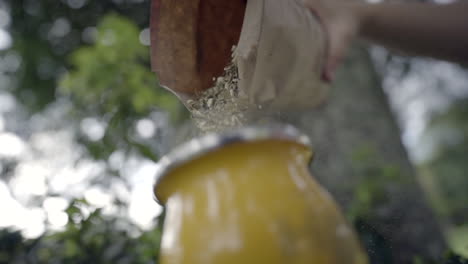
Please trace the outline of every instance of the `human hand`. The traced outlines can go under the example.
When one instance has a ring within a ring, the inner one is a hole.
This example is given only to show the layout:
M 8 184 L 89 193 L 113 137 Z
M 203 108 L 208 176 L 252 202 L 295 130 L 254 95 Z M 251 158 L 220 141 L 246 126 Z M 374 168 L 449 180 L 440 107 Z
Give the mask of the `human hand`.
M 325 31 L 327 42 L 326 56 L 325 63 L 322 73 L 322 78 L 326 81 L 332 81 L 336 70 L 345 55 L 347 48 L 358 33 L 361 21 L 358 10 L 359 3 L 352 0 L 345 1 L 343 0 L 300 0 L 304 6 L 314 14 L 322 25 Z

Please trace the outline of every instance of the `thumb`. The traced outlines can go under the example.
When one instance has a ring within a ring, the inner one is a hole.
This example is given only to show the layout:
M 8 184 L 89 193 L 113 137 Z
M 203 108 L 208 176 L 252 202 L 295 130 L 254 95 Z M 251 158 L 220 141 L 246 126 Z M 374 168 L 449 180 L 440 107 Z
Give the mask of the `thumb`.
M 327 31 L 329 32 L 328 39 L 325 64 L 324 67 L 323 76 L 322 76 L 324 80 L 330 82 L 334 79 L 335 73 L 338 67 L 342 61 L 344 57 L 353 36 L 352 30 L 348 29 L 347 25 L 334 24 L 336 25 L 329 25 L 330 28 Z

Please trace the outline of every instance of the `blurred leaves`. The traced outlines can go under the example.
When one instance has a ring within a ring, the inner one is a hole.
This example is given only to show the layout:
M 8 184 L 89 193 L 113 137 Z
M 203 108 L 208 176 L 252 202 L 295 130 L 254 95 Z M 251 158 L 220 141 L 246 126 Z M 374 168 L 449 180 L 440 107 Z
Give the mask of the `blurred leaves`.
M 103 214 L 100 209 L 95 209 L 89 213 L 85 213 L 90 210 L 85 200 L 81 199 L 72 202 L 66 212 L 70 220 L 64 231 L 43 235 L 37 239 L 25 240 L 19 232 L 8 230 L 0 230 L 0 263 L 18 264 L 29 263 L 135 263 L 149 264 L 157 263 L 158 253 L 160 245 L 161 233 L 160 226 L 143 233 L 124 218 L 120 218 Z
M 70 125 L 78 140 L 87 150 L 85 158 L 91 157 L 106 165 L 110 155 L 117 151 L 124 153 L 123 162 L 129 156 L 135 157 L 142 156 L 155 161 L 159 156 L 153 142 L 161 142 L 160 131 L 168 128 L 170 123 L 156 119 L 162 116 L 153 113 L 170 113 L 173 120 L 179 120 L 183 109 L 174 96 L 158 86 L 156 76 L 150 71 L 148 47 L 141 44 L 142 29 L 148 27 L 149 1 L 105 1 L 5 0 L 0 6 L 6 8 L 12 18 L 8 30 L 14 41 L 13 46 L 1 54 L 14 54 L 19 60 L 18 69 L 2 77 L 8 78 L 7 88 L 29 113 L 31 120 L 35 115 L 47 115 L 47 107 L 63 101 L 69 107 L 53 108 L 57 111 L 70 111 L 69 120 L 63 120 L 63 126 Z M 156 263 L 161 233 L 161 225 L 143 233 L 123 212 L 127 208 L 125 202 L 114 201 L 112 205 L 120 212 L 110 215 L 90 206 L 85 199 L 75 199 L 66 210 L 68 223 L 62 231 L 47 232 L 37 239 L 26 239 L 18 232 L 6 229 L 0 231 L 0 263 Z M 157 122 L 154 138 L 141 138 L 134 125 L 142 118 Z M 107 180 L 120 173 L 108 171 L 102 174 Z M 95 132 L 93 137 L 86 135 L 91 129 Z M 9 173 L 10 165 L 2 170 Z
M 27 109 L 32 112 L 41 110 L 56 99 L 56 82 L 69 66 L 65 58 L 78 47 L 91 43 L 93 39 L 93 32 L 96 25 L 105 14 L 111 11 L 130 18 L 140 28 L 147 27 L 149 23 L 149 1 L 145 0 L 139 1 L 121 1 L 105 0 L 99 1 L 77 0 L 72 1 L 68 0 L 59 1 L 55 0 L 3 0 L 1 5 L 11 12 L 11 22 L 8 29 L 14 41 L 12 48 L 4 52 L 11 54 L 16 54 L 20 60 L 20 66 L 12 77 L 11 83 L 8 87 L 24 105 Z
M 107 159 L 115 150 L 124 149 L 127 153 L 132 151 L 157 162 L 157 151 L 142 140 L 138 138 L 134 130 L 136 120 L 149 116 L 154 111 L 168 112 L 174 122 L 184 117 L 183 107 L 178 101 L 176 97 L 159 86 L 155 74 L 150 71 L 148 47 L 142 45 L 139 40 L 140 31 L 134 23 L 122 16 L 112 13 L 104 17 L 97 27 L 95 44 L 81 47 L 70 55 L 71 70 L 63 76 L 60 82 L 60 91 L 71 98 L 71 102 L 75 105 L 74 115 L 78 119 L 92 116 L 103 125 L 105 132 L 102 138 L 95 140 L 90 140 L 85 137 L 79 139 L 87 148 L 90 155 L 96 159 Z
M 421 258 L 417 256 L 414 257 L 413 264 L 468 264 L 468 259 L 464 259 L 463 257 L 459 256 L 452 252 L 447 252 L 441 261 L 437 262 L 429 262 L 425 261 Z
M 82 47 L 72 53 L 70 57 L 72 71 L 65 75 L 60 82 L 61 91 L 70 95 L 81 104 L 97 110 L 103 114 L 125 107 L 129 113 L 141 114 L 148 113 L 152 107 L 160 107 L 177 114 L 177 99 L 170 95 L 157 85 L 156 75 L 149 70 L 149 49 L 139 42 L 139 31 L 135 24 L 123 17 L 115 14 L 111 14 L 104 17 L 98 26 L 96 43 L 90 46 Z
M 19 65 L 15 71 L 5 76 L 8 80 L 6 87 L 30 114 L 39 113 L 54 103 L 66 101 L 72 112 L 67 123 L 76 127 L 75 131 L 85 132 L 90 129 L 83 125 L 83 119 L 91 118 L 102 124 L 104 129 L 104 134 L 91 139 L 84 133 L 77 133 L 78 140 L 87 150 L 87 154 L 97 160 L 107 160 L 112 153 L 121 149 L 127 154 L 136 154 L 155 160 L 159 154 L 155 144 L 148 144 L 149 139 L 155 142 L 161 140 L 161 134 L 146 140 L 142 140 L 135 129 L 136 122 L 155 112 L 168 112 L 172 121 L 178 121 L 187 116 L 182 106 L 172 94 L 159 87 L 156 75 L 150 71 L 149 56 L 149 48 L 143 45 L 145 36 L 142 31 L 149 26 L 149 1 L 121 1 L 105 0 L 101 1 L 5 0 L 5 9 L 10 11 L 11 21 L 8 30 L 14 40 L 11 48 L 0 53 L 17 58 Z M 136 144 L 149 146 L 151 153 L 147 149 L 137 148 Z
M 466 224 L 468 221 L 468 167 L 467 159 L 468 155 L 468 99 L 461 99 L 453 104 L 448 110 L 435 116 L 430 123 L 427 132 L 425 136 L 427 140 L 435 144 L 435 148 L 430 159 L 421 165 L 423 179 L 434 191 L 432 198 L 437 211 L 444 216 L 448 216 L 454 224 Z
M 362 146 L 361 148 L 356 150 L 352 157 L 353 166 L 358 174 L 359 183 L 354 187 L 354 199 L 348 214 L 351 219 L 368 219 L 378 206 L 385 202 L 387 192 L 387 188 L 394 184 L 400 183 L 404 182 L 406 178 L 401 175 L 400 169 L 395 164 L 389 164 L 380 158 L 376 152 L 374 147 L 370 146 Z
M 468 98 L 457 100 L 445 111 L 435 115 L 430 122 L 427 130 L 424 135 L 422 144 L 428 144 L 432 146 L 432 152 L 428 159 L 420 165 L 421 176 L 421 180 L 428 192 L 432 205 L 441 218 L 446 230 L 446 235 L 453 250 L 468 257 L 468 165 L 467 161 L 468 153 Z
M 18 67 L 4 75 L 5 87 L 22 105 L 31 119 L 36 115 L 47 115 L 47 107 L 63 101 L 69 107 L 55 108 L 57 112 L 72 110 L 68 120 L 63 120 L 63 126 L 70 125 L 77 135 L 77 139 L 87 150 L 86 155 L 98 160 L 99 164 L 106 163 L 111 155 L 117 151 L 124 153 L 123 161 L 129 156 L 141 156 L 156 161 L 159 155 L 153 142 L 162 142 L 161 131 L 172 125 L 153 113 L 170 113 L 173 121 L 183 117 L 182 107 L 173 95 L 158 86 L 156 76 L 150 71 L 148 46 L 141 45 L 142 29 L 148 27 L 149 1 L 124 1 L 104 0 L 100 1 L 40 0 L 7 0 L 0 2 L 0 7 L 6 9 L 11 17 L 11 22 L 7 29 L 14 40 L 12 47 L 4 51 L 0 51 L 0 55 L 13 56 L 18 60 Z M 75 199 L 66 210 L 68 223 L 62 231 L 47 232 L 37 239 L 26 239 L 18 232 L 11 230 L 0 230 L 0 263 L 156 263 L 161 234 L 161 225 L 144 232 L 133 224 L 123 212 L 127 205 L 115 200 L 112 205 L 122 212 L 110 215 L 90 206 L 85 199 Z M 134 125 L 143 118 L 153 121 L 156 127 L 154 137 L 146 138 L 140 137 Z M 5 173 L 14 175 L 15 166 L 3 167 Z M 104 178 L 110 178 L 119 172 L 103 173 Z M 93 137 L 86 135 L 91 130 L 96 130 Z

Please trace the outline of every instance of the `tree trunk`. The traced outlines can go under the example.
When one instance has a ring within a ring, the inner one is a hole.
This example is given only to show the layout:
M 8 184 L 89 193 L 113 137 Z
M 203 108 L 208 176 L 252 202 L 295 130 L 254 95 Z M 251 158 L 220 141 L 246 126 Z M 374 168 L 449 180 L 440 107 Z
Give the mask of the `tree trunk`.
M 304 114 L 292 115 L 288 119 L 309 134 L 315 147 L 316 158 L 311 169 L 321 182 L 336 198 L 354 220 L 362 224 L 357 229 L 371 231 L 375 239 L 370 243 L 367 238 L 363 239 L 366 244 L 377 243 L 377 238 L 382 237 L 379 241 L 386 245 L 395 264 L 410 263 L 417 256 L 433 259 L 441 256 L 444 245 L 441 233 L 417 183 L 414 170 L 401 143 L 399 130 L 394 120 L 366 49 L 360 46 L 352 51 L 351 55 L 340 72 L 327 104 Z M 154 67 L 160 74 L 160 79 L 167 81 L 167 85 L 178 92 L 197 91 L 193 87 L 204 82 L 209 83 L 200 87 L 208 88 L 212 80 L 226 63 L 222 58 L 228 58 L 231 45 L 240 31 L 241 23 L 241 16 L 235 14 L 243 14 L 245 1 L 233 1 L 197 0 L 204 5 L 199 5 L 187 1 L 153 0 L 152 40 Z M 177 25 L 188 25 L 174 34 L 174 29 L 178 29 Z M 203 51 L 207 51 L 214 56 L 205 57 Z M 199 15 L 216 12 L 217 16 Z M 381 264 L 390 262 L 373 259 Z M 380 255 L 368 252 L 373 257 Z M 186 60 L 172 60 L 179 57 Z
M 434 216 L 427 204 L 423 194 L 416 180 L 415 173 L 400 139 L 400 132 L 394 120 L 369 55 L 364 47 L 355 47 L 339 72 L 328 102 L 324 105 L 307 113 L 288 118 L 293 123 L 300 127 L 311 137 L 316 154 L 312 166 L 313 173 L 326 188 L 330 191 L 351 217 L 363 221 L 385 240 L 392 260 L 384 262 L 378 260 L 377 255 L 369 252 L 373 260 L 382 263 L 411 263 L 416 256 L 434 260 L 441 257 L 445 244 Z M 377 243 L 374 241 L 362 241 L 366 244 Z

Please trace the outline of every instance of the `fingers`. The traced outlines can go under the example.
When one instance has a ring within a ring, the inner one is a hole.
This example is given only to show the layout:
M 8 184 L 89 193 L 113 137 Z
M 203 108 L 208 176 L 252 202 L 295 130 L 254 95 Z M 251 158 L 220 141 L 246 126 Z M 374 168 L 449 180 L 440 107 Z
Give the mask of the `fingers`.
M 300 5 L 301 4 L 317 17 L 321 20 L 324 16 L 323 11 L 323 6 L 320 0 L 299 0 Z
M 327 28 L 328 43 L 327 44 L 328 48 L 326 52 L 326 59 L 323 71 L 322 77 L 325 81 L 330 82 L 334 79 L 336 71 L 338 67 L 341 63 L 347 51 L 348 47 L 354 36 L 354 29 L 352 24 L 350 21 L 342 20 L 337 20 L 326 26 Z
M 340 35 L 333 33 L 329 35 L 329 40 L 327 53 L 326 60 L 323 71 L 323 77 L 325 81 L 330 82 L 334 79 L 334 76 L 337 68 L 342 59 L 344 52 L 346 48 L 344 41 L 340 40 Z
M 305 7 L 317 18 L 324 29 L 326 40 L 326 48 L 324 56 L 325 58 L 325 62 L 322 71 L 322 78 L 324 81 L 331 82 L 333 78 L 334 73 L 343 55 L 344 44 L 340 44 L 340 40 L 341 38 L 337 31 L 335 32 L 339 27 L 332 25 L 334 17 L 328 15 L 328 13 L 321 0 L 300 0 Z
M 342 61 L 348 47 L 348 46 L 356 34 L 357 22 L 355 18 L 343 4 L 341 1 L 325 0 L 299 0 L 306 8 L 316 16 L 324 28 L 327 41 L 325 55 L 325 61 L 322 74 L 322 78 L 324 81 L 331 82 L 334 78 L 336 70 Z

